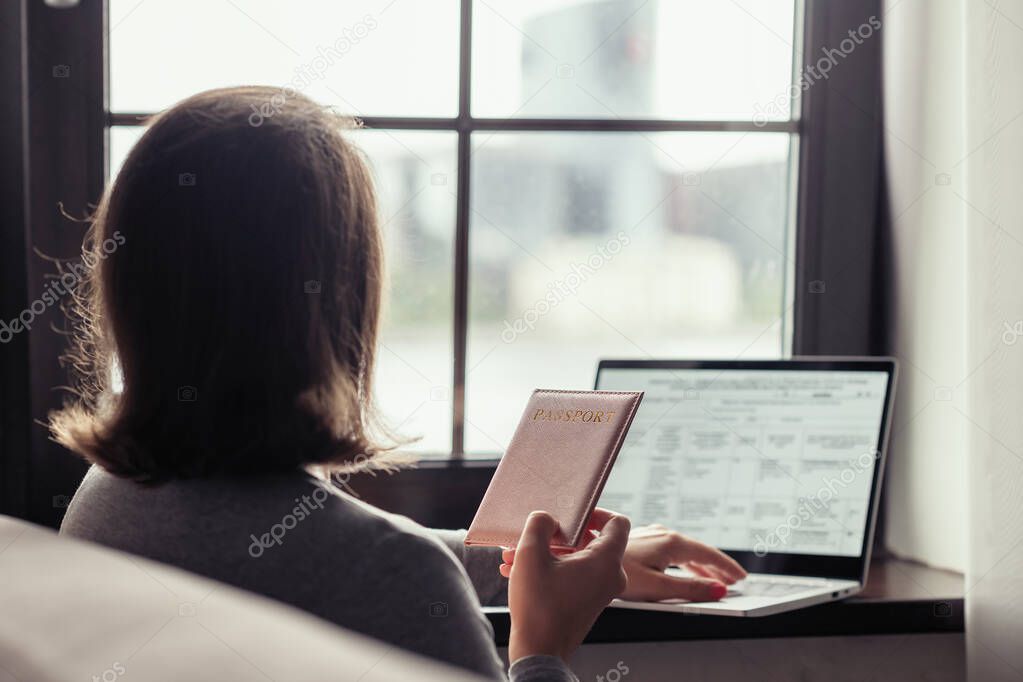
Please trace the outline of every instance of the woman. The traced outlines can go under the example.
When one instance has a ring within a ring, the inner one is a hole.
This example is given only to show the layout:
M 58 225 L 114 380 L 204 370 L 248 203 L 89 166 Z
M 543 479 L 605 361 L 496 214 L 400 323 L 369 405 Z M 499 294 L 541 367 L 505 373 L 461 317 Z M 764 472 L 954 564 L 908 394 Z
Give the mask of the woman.
M 572 679 L 565 662 L 609 600 L 622 592 L 631 599 L 718 598 L 744 571 L 721 553 L 660 528 L 645 529 L 629 541 L 627 519 L 601 509 L 592 520 L 593 542 L 574 555 L 553 557 L 547 545 L 558 525 L 547 513 L 531 515 L 515 553 L 464 548 L 462 531 L 432 531 L 364 504 L 329 483 L 331 476 L 353 465 L 384 466 L 395 446 L 376 429 L 370 400 L 382 284 L 381 239 L 370 172 L 343 132 L 344 122 L 304 97 L 258 86 L 202 92 L 157 117 L 132 151 L 97 212 L 87 248 L 93 250 L 117 233 L 118 249 L 98 261 L 79 305 L 84 320 L 75 361 L 84 371 L 83 400 L 51 416 L 55 439 L 94 464 L 67 511 L 62 531 L 164 562 L 287 602 L 348 628 L 498 679 L 505 675 L 479 603 L 509 603 L 511 679 L 549 680 Z M 688 564 L 702 579 L 669 578 L 662 570 L 669 564 Z M 119 375 L 124 389 L 111 391 L 112 375 Z M 273 112 L 252 124 L 252 111 Z

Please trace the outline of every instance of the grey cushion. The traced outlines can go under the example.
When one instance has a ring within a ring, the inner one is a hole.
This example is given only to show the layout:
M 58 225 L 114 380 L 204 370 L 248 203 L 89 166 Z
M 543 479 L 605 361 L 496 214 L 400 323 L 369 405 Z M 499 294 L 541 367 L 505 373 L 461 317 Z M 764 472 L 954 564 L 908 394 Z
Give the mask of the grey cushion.
M 0 682 L 88 680 L 143 680 L 155 682 L 185 680 L 270 680 L 280 682 L 295 680 L 414 680 L 421 682 L 476 679 L 455 670 L 411 655 L 396 648 L 341 629 L 288 606 L 174 568 L 55 534 L 51 531 L 14 519 L 0 516 Z

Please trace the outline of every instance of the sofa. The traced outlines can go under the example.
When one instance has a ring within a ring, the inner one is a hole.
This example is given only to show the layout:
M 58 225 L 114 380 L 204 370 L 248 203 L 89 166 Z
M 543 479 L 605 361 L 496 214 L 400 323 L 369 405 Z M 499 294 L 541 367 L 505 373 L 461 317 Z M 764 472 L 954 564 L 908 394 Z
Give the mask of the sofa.
M 342 629 L 286 605 L 161 564 L 63 536 L 20 520 L 0 516 L 0 682 L 65 682 L 69 680 L 170 682 L 182 680 L 349 681 L 415 680 L 419 682 L 474 680 L 473 676 Z

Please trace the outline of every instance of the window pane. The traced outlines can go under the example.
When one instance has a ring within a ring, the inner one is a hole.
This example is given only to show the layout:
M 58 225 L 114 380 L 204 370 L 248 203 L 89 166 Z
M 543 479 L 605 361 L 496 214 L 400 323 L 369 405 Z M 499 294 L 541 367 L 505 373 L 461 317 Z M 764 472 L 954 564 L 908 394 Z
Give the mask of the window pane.
M 448 457 L 451 448 L 453 353 L 453 240 L 455 220 L 456 134 L 445 132 L 390 132 L 365 130 L 354 134 L 356 142 L 365 150 L 374 170 L 385 242 L 388 286 L 381 332 L 375 394 L 386 422 L 401 436 L 422 438 L 408 449 Z M 115 127 L 110 130 L 110 163 L 112 177 L 144 130 L 140 127 Z
M 408 449 L 448 457 L 451 450 L 453 358 L 453 246 L 457 180 L 456 159 L 457 135 L 445 132 L 361 131 L 356 140 L 367 153 L 374 168 L 386 245 L 388 285 L 378 356 L 375 394 L 388 424 L 402 436 L 422 438 Z
M 300 4 L 269 0 L 110 0 L 110 71 L 111 105 L 114 111 L 153 111 L 162 109 L 185 97 L 208 88 L 246 84 L 291 86 L 321 102 L 336 105 L 348 113 L 367 115 L 455 115 L 457 106 L 458 38 L 458 0 L 345 0 L 308 0 Z
M 145 127 L 135 127 L 117 126 L 109 129 L 109 178 L 115 178 L 131 149 L 145 131 Z
M 601 117 L 651 117 L 688 119 L 757 120 L 788 119 L 793 47 L 794 0 L 733 0 L 728 2 L 696 0 L 479 0 L 474 3 L 473 114 L 477 116 Z
M 503 452 L 530 391 L 535 388 L 591 388 L 599 357 L 780 357 L 785 295 L 790 135 L 785 134 L 681 133 L 633 134 L 577 133 L 479 133 L 474 136 L 471 239 L 470 323 L 467 374 L 466 450 L 472 453 Z

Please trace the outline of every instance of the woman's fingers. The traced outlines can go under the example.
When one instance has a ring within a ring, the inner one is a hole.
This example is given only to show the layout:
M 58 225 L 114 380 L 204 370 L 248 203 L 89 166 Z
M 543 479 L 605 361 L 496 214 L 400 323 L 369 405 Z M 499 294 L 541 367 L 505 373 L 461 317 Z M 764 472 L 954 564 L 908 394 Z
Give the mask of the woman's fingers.
M 612 518 L 619 515 L 609 510 L 597 507 L 595 507 L 587 522 L 587 528 L 589 529 L 598 531 Z
M 727 594 L 727 587 L 719 581 L 705 578 L 687 577 L 678 577 L 658 572 L 654 577 L 652 585 L 653 594 L 649 595 L 648 600 L 655 601 L 670 599 L 684 599 L 692 601 L 718 601 Z
M 516 550 L 513 548 L 507 548 L 502 550 L 502 562 L 509 564 L 513 564 Z M 572 553 L 577 550 L 558 548 L 550 548 L 550 551 L 553 556 L 561 556 Z
M 547 512 L 535 511 L 528 516 L 513 557 L 520 563 L 528 562 L 532 565 L 538 566 L 550 563 L 552 559 L 550 548 L 550 543 L 557 532 L 559 527 L 557 520 Z
M 714 566 L 692 562 L 688 562 L 684 567 L 692 573 L 696 575 L 718 581 L 727 584 L 731 584 L 737 582 L 732 576 L 719 569 Z
M 745 578 L 747 573 L 735 560 L 715 548 L 675 532 L 667 531 L 663 527 L 647 526 L 638 529 L 631 537 L 637 539 L 659 535 L 663 536 L 658 553 L 663 564 L 684 566 L 697 575 L 715 582 L 731 584 Z M 540 544 L 546 542 L 548 546 L 547 556 L 562 556 L 584 548 L 597 548 L 610 546 L 615 551 L 622 546 L 621 523 L 629 524 L 627 518 L 605 509 L 596 508 L 588 521 L 584 539 L 576 550 L 558 549 L 549 549 L 549 543 L 558 530 L 557 521 L 544 512 L 534 512 L 530 519 L 539 513 L 543 517 L 533 521 L 533 539 Z M 514 564 L 517 553 L 517 549 L 505 549 L 502 553 L 502 561 L 508 565 Z M 608 528 L 610 523 L 614 532 L 609 535 Z M 625 544 L 629 538 L 629 530 L 626 530 Z
M 599 531 L 599 536 L 589 543 L 587 550 L 593 552 L 605 552 L 618 557 L 620 559 L 624 554 L 628 541 L 631 524 L 628 518 L 602 509 L 598 509 L 593 513 L 602 512 L 598 519 L 599 527 L 594 529 Z
M 647 525 L 635 527 L 630 531 L 630 538 L 637 538 L 650 537 L 660 535 L 669 530 L 661 524 L 647 524 Z
M 702 565 L 697 563 L 690 562 L 684 565 L 686 569 L 698 576 L 715 580 L 719 580 L 719 576 L 714 573 L 710 570 Z
M 571 550 L 562 550 L 563 553 L 569 553 L 583 549 L 589 545 L 589 543 L 599 535 L 596 531 L 588 527 L 582 534 L 580 539 L 576 546 Z
M 747 573 L 736 561 L 719 550 L 705 544 L 673 532 L 669 537 L 670 549 L 671 554 L 670 559 L 671 563 L 680 565 L 693 564 L 699 564 L 703 567 L 718 572 L 721 578 L 731 583 L 745 578 Z
M 587 523 L 587 527 L 578 546 L 573 549 L 551 548 L 549 552 L 555 556 L 564 556 L 589 546 L 592 541 L 599 536 L 599 532 L 612 518 L 620 515 L 601 508 L 595 508 Z M 504 548 L 502 552 L 502 561 L 506 564 L 514 564 L 517 548 Z M 537 513 L 547 513 L 543 512 L 533 512 Z

